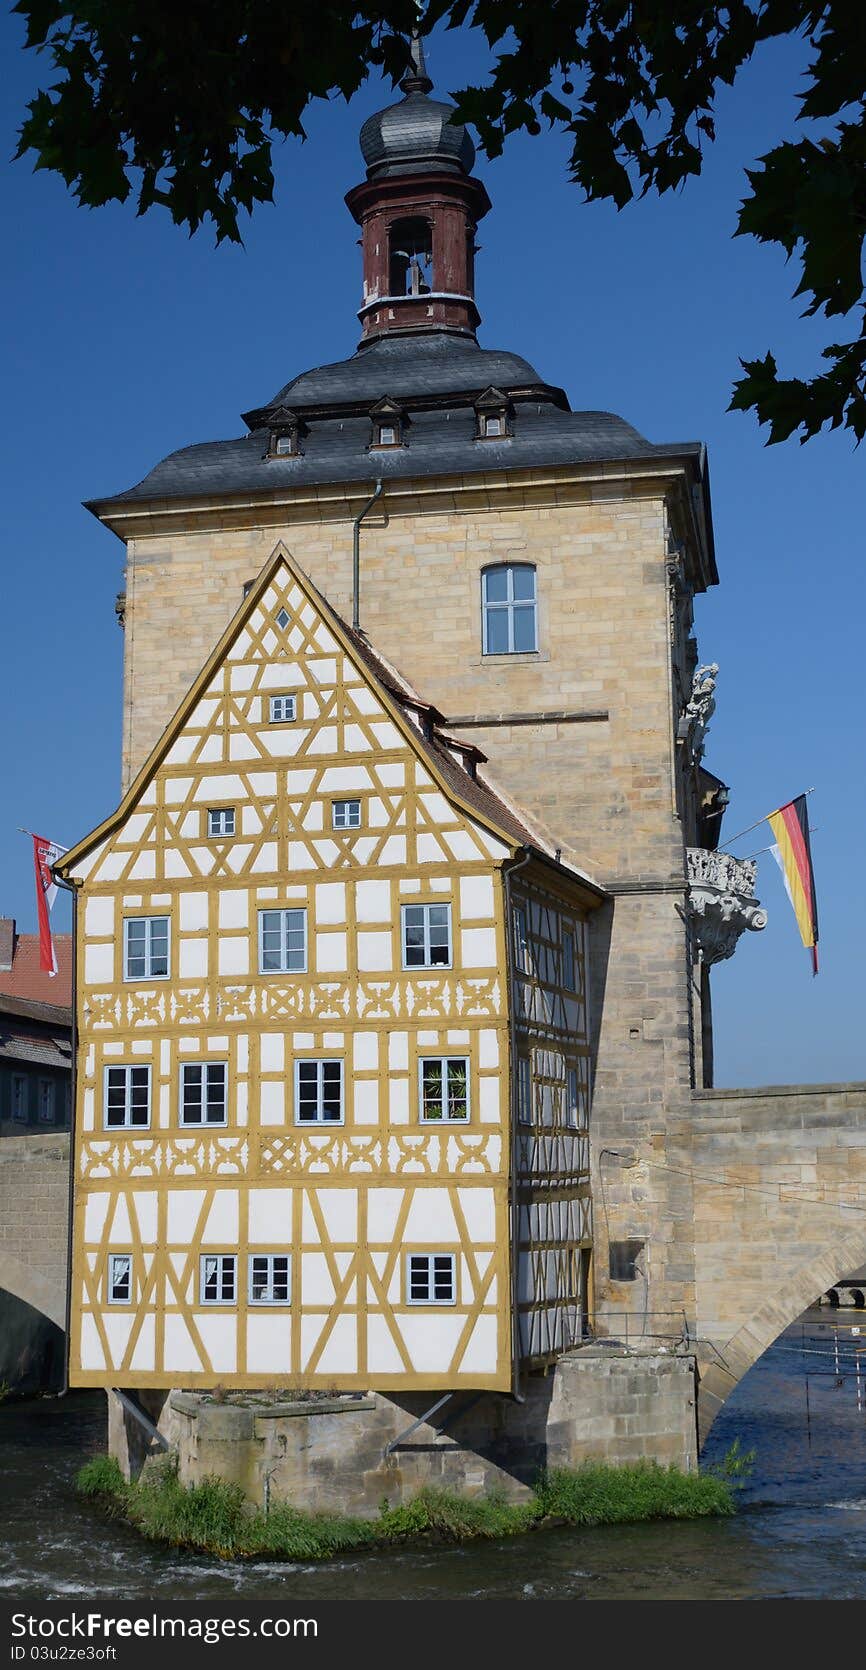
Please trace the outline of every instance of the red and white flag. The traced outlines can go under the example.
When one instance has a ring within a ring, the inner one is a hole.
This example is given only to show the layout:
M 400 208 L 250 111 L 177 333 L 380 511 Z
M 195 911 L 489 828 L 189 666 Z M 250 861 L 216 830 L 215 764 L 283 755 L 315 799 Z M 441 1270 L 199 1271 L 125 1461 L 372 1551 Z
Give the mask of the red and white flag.
M 40 969 L 53 977 L 57 974 L 57 963 L 50 928 L 50 912 L 55 901 L 58 890 L 49 869 L 68 849 L 43 837 L 33 835 L 40 950 Z

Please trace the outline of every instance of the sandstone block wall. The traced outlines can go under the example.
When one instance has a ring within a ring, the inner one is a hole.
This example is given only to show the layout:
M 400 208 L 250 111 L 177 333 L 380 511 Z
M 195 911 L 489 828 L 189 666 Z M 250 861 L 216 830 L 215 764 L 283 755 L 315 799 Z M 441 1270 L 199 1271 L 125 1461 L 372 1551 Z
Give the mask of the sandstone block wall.
M 472 1496 L 496 1490 L 512 1501 L 526 1500 L 540 1471 L 559 1466 L 577 1467 L 590 1459 L 615 1465 L 647 1458 L 693 1471 L 697 1464 L 694 1358 L 688 1354 L 638 1353 L 591 1345 L 566 1355 L 548 1375 L 528 1378 L 522 1404 L 504 1396 L 486 1395 L 476 1401 L 459 1398 L 433 1418 L 444 1426 L 427 1423 L 408 1430 L 424 1411 L 425 1397 L 396 1401 L 377 1394 L 357 1398 L 337 1397 L 312 1403 L 214 1403 L 192 1393 L 174 1392 L 168 1396 L 158 1423 L 177 1453 L 179 1478 L 190 1485 L 213 1473 L 239 1485 L 257 1507 L 285 1500 L 302 1509 L 374 1516 L 385 1499 L 393 1506 L 413 1498 L 426 1484 Z M 146 1447 L 110 1393 L 110 1447 L 129 1477 L 141 1465 Z

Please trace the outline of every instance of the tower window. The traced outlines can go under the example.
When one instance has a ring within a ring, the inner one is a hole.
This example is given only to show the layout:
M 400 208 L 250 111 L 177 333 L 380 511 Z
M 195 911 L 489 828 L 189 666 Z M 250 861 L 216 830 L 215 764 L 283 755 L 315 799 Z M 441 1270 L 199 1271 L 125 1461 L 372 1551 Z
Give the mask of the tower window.
M 537 651 L 536 572 L 530 564 L 512 564 L 486 568 L 482 574 L 483 653 L 487 655 L 529 653 Z
M 272 414 L 267 457 L 274 458 L 296 457 L 301 455 L 301 423 L 297 414 L 287 408 L 281 408 Z
M 397 447 L 403 445 L 408 420 L 402 407 L 389 397 L 385 397 L 372 407 L 370 414 L 372 424 L 371 447 Z
M 431 291 L 432 237 L 430 224 L 422 217 L 411 217 L 393 222 L 389 237 L 389 295 L 393 297 L 425 295 Z
M 476 439 L 503 439 L 509 435 L 509 414 L 513 410 L 508 396 L 500 389 L 490 386 L 478 398 L 475 403 L 476 423 Z

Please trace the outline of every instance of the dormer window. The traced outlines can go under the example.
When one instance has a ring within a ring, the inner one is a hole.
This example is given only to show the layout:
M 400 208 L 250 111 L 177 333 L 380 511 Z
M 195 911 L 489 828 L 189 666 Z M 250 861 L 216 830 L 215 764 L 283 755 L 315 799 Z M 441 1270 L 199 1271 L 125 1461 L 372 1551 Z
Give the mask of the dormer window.
M 405 444 L 405 436 L 408 420 L 402 407 L 387 397 L 377 403 L 371 410 L 372 434 L 370 443 L 372 448 L 400 447 Z
M 476 424 L 476 438 L 484 440 L 500 440 L 508 437 L 512 433 L 509 420 L 513 409 L 507 396 L 501 391 L 490 386 L 475 402 Z
M 283 458 L 300 456 L 302 424 L 297 414 L 287 408 L 281 408 L 271 414 L 271 425 L 268 452 L 268 458 Z

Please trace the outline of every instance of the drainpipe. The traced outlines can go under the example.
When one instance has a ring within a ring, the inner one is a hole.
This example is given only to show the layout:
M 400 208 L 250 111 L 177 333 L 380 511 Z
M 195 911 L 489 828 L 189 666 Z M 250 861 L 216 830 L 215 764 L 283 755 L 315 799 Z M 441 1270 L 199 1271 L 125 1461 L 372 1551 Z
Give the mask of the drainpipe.
M 352 626 L 355 631 L 360 631 L 359 602 L 360 576 L 360 524 L 372 508 L 383 492 L 383 482 L 380 477 L 376 482 L 374 492 L 354 520 L 353 525 L 353 607 Z
M 518 1305 L 519 1209 L 517 1196 L 518 1122 L 518 1058 L 513 1039 L 516 1017 L 511 878 L 530 861 L 532 854 L 527 848 L 521 858 L 512 864 L 503 867 L 504 890 L 506 962 L 508 974 L 508 991 L 511 1023 L 509 1027 L 511 1128 L 510 1137 L 510 1190 L 511 1300 L 512 1398 L 521 1404 L 526 1400 L 519 1388 L 520 1347 Z
M 71 949 L 72 971 L 71 1010 L 71 1067 L 69 1153 L 67 1203 L 67 1248 L 65 1314 L 65 1334 L 63 1382 L 58 1396 L 64 1397 L 69 1389 L 69 1372 L 71 1340 L 73 1226 L 75 1171 L 75 1124 L 77 1089 L 77 1055 L 78 1041 L 77 1010 L 78 886 L 51 872 L 57 885 L 72 894 L 72 928 Z

